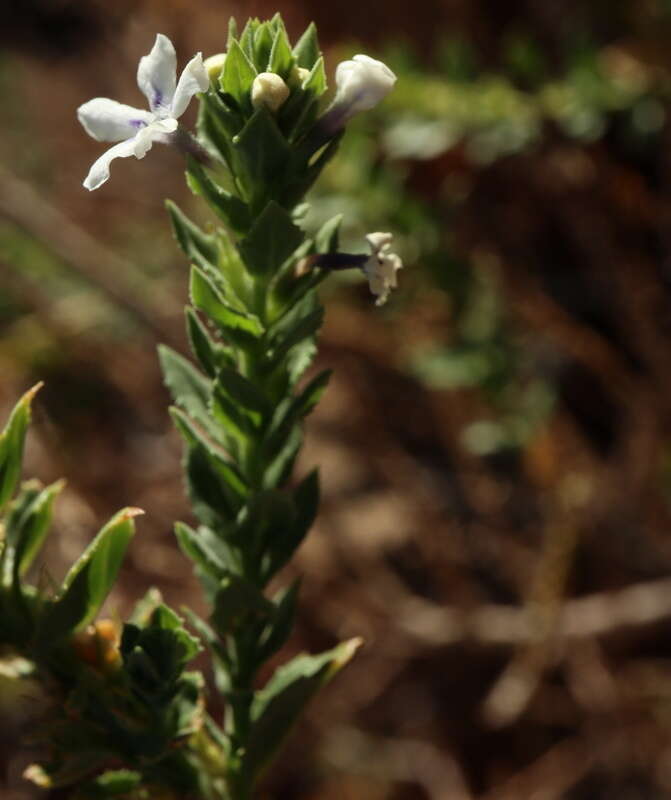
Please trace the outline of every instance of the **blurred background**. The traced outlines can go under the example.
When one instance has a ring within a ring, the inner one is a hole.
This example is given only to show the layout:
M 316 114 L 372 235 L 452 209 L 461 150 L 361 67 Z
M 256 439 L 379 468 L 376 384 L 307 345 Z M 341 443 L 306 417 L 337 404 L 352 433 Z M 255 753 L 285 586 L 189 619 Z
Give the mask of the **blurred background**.
M 144 161 L 116 161 L 110 182 L 91 196 L 80 183 L 103 147 L 86 136 L 74 117 L 78 104 L 100 95 L 143 106 L 135 81 L 136 64 L 160 31 L 173 38 L 182 65 L 198 49 L 208 56 L 224 49 L 227 18 L 282 13 L 293 39 L 315 19 L 332 74 L 337 61 L 362 51 L 386 61 L 400 77 L 396 89 L 380 108 L 353 121 L 341 149 L 313 195 L 310 225 L 343 211 L 346 244 L 359 247 L 365 231 L 393 230 L 406 265 L 389 306 L 376 310 L 362 278 L 335 278 L 323 291 L 328 306 L 318 366 L 336 370 L 330 388 L 310 422 L 299 472 L 320 463 L 324 500 L 319 522 L 289 571 L 304 576 L 298 628 L 284 653 L 326 648 L 343 638 L 362 634 L 367 647 L 312 707 L 263 786 L 262 797 L 307 800 L 651 800 L 671 797 L 671 21 L 670 0 L 437 0 L 352 2 L 165 0 L 4 0 L 0 50 L 0 416 L 3 420 L 22 391 L 42 379 L 25 471 L 47 482 L 66 475 L 69 487 L 59 501 L 45 574 L 57 577 L 114 510 L 129 503 L 146 509 L 110 609 L 124 614 L 149 585 L 159 585 L 169 603 L 203 610 L 195 580 L 175 544 L 171 524 L 189 516 L 180 478 L 180 447 L 169 421 L 154 349 L 160 340 L 186 350 L 182 319 L 188 268 L 171 237 L 162 200 L 170 196 L 197 220 L 205 213 L 185 189 L 180 155 L 158 145 Z M 38 796 L 20 777 L 27 755 L 15 747 L 22 719 L 5 696 L 0 736 L 0 797 L 25 800 Z

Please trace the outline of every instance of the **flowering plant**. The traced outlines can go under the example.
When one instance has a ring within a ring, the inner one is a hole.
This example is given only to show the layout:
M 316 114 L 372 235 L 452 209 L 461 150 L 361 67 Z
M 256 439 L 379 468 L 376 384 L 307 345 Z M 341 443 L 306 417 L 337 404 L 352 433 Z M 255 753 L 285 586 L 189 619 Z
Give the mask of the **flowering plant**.
M 175 237 L 190 262 L 190 304 L 186 312 L 186 328 L 195 363 L 164 345 L 159 352 L 165 382 L 173 397 L 172 418 L 184 442 L 185 479 L 197 524 L 176 523 L 178 546 L 193 563 L 211 610 L 207 620 L 185 611 L 198 639 L 187 632 L 181 619 L 151 592 L 118 635 L 105 624 L 89 627 L 114 580 L 136 511 L 124 511 L 96 538 L 53 599 L 21 583 L 26 552 L 35 553 L 44 531 L 19 526 L 6 536 L 3 552 L 8 620 L 19 607 L 31 626 L 18 619 L 4 638 L 43 675 L 48 674 L 82 723 L 64 746 L 54 731 L 73 728 L 69 715 L 56 712 L 44 733 L 51 760 L 28 773 L 44 785 L 77 783 L 81 797 L 145 797 L 150 790 L 187 797 L 247 799 L 307 701 L 350 660 L 361 641 L 351 639 L 320 655 L 301 654 L 277 669 L 264 686 L 257 687 L 258 669 L 283 646 L 291 631 L 299 587 L 297 581 L 271 595 L 266 588 L 303 541 L 318 511 L 319 483 L 316 470 L 292 484 L 292 469 L 302 441 L 302 424 L 328 385 L 328 370 L 302 380 L 312 362 L 323 311 L 315 290 L 333 269 L 362 269 L 380 303 L 386 300 L 402 262 L 391 250 L 391 234 L 369 234 L 370 256 L 339 253 L 337 216 L 313 234 L 304 231 L 305 195 L 338 146 L 345 122 L 355 113 L 373 107 L 392 87 L 396 76 L 382 64 L 362 55 L 337 67 L 335 101 L 322 113 L 326 71 L 312 24 L 292 49 L 280 16 L 266 22 L 251 20 L 239 36 L 234 22 L 230 23 L 226 54 L 205 61 L 197 54 L 176 81 L 176 54 L 167 36 L 158 35 L 151 53 L 140 60 L 137 82 L 150 103 L 146 112 L 100 97 L 79 108 L 82 126 L 96 139 L 116 142 L 92 167 L 83 185 L 95 190 L 107 180 L 112 159 L 132 155 L 142 158 L 155 141 L 176 145 L 187 156 L 187 181 L 193 192 L 204 200 L 220 224 L 199 227 L 171 202 L 167 204 Z M 227 702 L 222 726 L 205 712 L 200 675 L 184 670 L 201 645 L 210 649 L 217 687 Z M 201 102 L 196 137 L 177 122 L 195 93 Z M 9 421 L 12 483 L 17 472 L 21 437 Z M 21 494 L 9 510 L 6 524 L 11 532 L 24 507 L 33 508 Z M 29 397 L 18 406 L 24 431 Z

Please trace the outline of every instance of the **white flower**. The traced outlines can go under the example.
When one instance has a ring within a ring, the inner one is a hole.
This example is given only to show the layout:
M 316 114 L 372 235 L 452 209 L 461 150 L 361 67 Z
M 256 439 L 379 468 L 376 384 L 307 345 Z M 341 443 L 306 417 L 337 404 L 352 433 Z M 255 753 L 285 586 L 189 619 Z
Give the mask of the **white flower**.
M 382 62 L 362 54 L 354 55 L 353 60 L 346 60 L 337 65 L 335 77 L 337 90 L 334 101 L 327 113 L 338 119 L 342 125 L 354 115 L 360 112 L 372 109 L 392 90 L 397 79 L 395 74 Z
M 177 83 L 176 78 L 176 53 L 172 43 L 168 37 L 158 34 L 151 52 L 140 59 L 137 76 L 138 85 L 149 102 L 149 111 L 134 108 L 107 98 L 95 98 L 80 106 L 77 112 L 79 120 L 88 134 L 98 141 L 117 142 L 93 164 L 83 184 L 89 190 L 97 189 L 108 180 L 110 163 L 114 158 L 134 156 L 139 159 L 143 158 L 155 142 L 167 142 L 178 127 L 178 119 L 184 112 L 194 94 L 208 90 L 209 84 L 208 74 L 203 65 L 201 53 L 196 54 L 185 67 Z
M 381 305 L 385 303 L 392 289 L 397 287 L 396 272 L 403 267 L 400 257 L 391 251 L 392 233 L 375 232 L 366 235 L 366 240 L 371 248 L 372 254 L 362 268 L 369 282 L 369 286 L 372 293 L 377 296 L 376 305 Z
M 277 74 L 270 72 L 262 72 L 255 77 L 252 85 L 251 94 L 251 101 L 254 108 L 258 108 L 264 106 L 274 113 L 282 106 L 289 96 L 290 92 L 289 88 L 282 78 Z

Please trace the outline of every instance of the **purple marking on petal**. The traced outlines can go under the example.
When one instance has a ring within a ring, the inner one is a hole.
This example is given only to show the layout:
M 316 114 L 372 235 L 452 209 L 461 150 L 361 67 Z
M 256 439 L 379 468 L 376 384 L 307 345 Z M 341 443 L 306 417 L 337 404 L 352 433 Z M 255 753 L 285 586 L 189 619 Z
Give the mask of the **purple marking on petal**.
M 134 128 L 138 130 L 144 128 L 148 124 L 143 120 L 135 119 L 130 121 L 130 125 Z
M 152 109 L 158 108 L 162 104 L 163 96 L 162 92 L 154 87 L 153 86 L 154 93 L 152 98 L 151 105 Z

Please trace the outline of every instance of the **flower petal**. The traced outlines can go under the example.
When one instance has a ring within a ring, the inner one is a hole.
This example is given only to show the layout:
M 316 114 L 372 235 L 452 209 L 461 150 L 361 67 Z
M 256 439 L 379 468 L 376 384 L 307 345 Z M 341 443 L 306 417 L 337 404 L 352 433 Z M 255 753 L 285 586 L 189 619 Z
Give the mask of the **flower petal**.
M 108 180 L 110 172 L 109 168 L 112 160 L 135 155 L 135 138 L 126 140 L 114 145 L 95 161 L 83 183 L 84 187 L 91 191 L 97 189 Z
M 154 45 L 150 53 L 140 59 L 137 76 L 138 86 L 148 100 L 150 109 L 155 112 L 169 109 L 175 92 L 176 74 L 176 52 L 170 39 L 162 34 L 157 34 Z
M 177 118 L 181 116 L 187 108 L 192 97 L 199 92 L 205 92 L 209 87 L 209 77 L 203 63 L 202 55 L 199 51 L 188 63 L 181 74 L 177 86 L 172 102 L 171 111 L 173 117 Z
M 150 112 L 134 108 L 107 98 L 94 98 L 78 108 L 77 113 L 79 121 L 90 136 L 99 141 L 117 142 L 134 137 L 137 132 L 155 119 Z
M 179 127 L 177 121 L 172 118 L 162 120 L 155 120 L 138 131 L 135 136 L 113 146 L 94 162 L 83 184 L 89 190 L 97 189 L 108 180 L 110 172 L 109 168 L 112 159 L 133 156 L 141 160 L 151 148 L 154 142 L 169 143 L 171 134 Z

